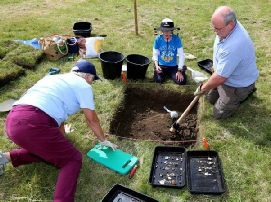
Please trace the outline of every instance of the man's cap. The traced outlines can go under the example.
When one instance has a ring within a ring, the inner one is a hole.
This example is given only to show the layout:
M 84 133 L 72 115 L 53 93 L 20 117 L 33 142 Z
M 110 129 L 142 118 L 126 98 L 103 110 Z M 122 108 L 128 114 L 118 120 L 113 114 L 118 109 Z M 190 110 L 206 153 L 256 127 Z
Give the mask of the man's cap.
M 156 30 L 167 31 L 168 31 L 179 29 L 174 27 L 174 23 L 171 19 L 167 18 L 164 18 L 166 19 L 163 19 L 160 25 L 160 27 L 156 28 Z
M 74 66 L 78 67 L 78 70 L 74 70 L 72 71 L 78 72 L 87 73 L 91 74 L 95 76 L 95 80 L 101 80 L 99 76 L 96 74 L 96 70 L 94 65 L 89 61 L 88 60 L 80 59 Z

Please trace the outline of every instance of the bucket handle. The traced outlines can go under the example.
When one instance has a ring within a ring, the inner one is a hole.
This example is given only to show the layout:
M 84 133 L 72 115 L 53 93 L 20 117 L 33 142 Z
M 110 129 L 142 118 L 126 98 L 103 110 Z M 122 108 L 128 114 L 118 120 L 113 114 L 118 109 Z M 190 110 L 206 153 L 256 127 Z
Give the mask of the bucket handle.
M 126 58 L 126 57 L 123 53 L 122 55 L 124 56 L 123 59 L 115 62 L 110 62 L 113 63 L 118 63 L 125 60 Z M 103 61 L 105 62 L 107 61 L 105 61 L 102 59 L 101 59 L 100 54 L 101 54 L 104 52 L 100 52 L 102 53 L 99 53 L 99 56 L 98 54 L 99 59 Z
M 148 66 L 151 62 L 150 60 L 148 63 L 142 64 L 137 64 L 129 61 L 129 63 L 141 66 L 144 66 L 148 64 Z

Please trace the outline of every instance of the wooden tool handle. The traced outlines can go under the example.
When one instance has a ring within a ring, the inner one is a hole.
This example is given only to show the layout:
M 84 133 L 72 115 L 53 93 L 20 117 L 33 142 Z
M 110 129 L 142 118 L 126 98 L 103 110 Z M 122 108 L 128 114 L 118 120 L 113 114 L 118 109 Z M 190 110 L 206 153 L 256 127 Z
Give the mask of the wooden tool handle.
M 179 125 L 182 121 L 183 123 L 183 121 L 187 115 L 193 107 L 195 104 L 199 99 L 201 95 L 196 95 L 198 96 L 195 96 L 191 103 L 189 105 L 183 113 L 177 121 L 176 119 L 176 122 L 172 125 Z M 171 132 L 175 132 L 176 129 L 172 126 L 170 129 Z
M 178 120 L 176 122 L 179 124 L 182 122 L 190 111 L 198 100 L 199 100 L 200 96 L 201 95 L 196 95 L 198 96 L 195 96 L 191 103 L 189 105 Z

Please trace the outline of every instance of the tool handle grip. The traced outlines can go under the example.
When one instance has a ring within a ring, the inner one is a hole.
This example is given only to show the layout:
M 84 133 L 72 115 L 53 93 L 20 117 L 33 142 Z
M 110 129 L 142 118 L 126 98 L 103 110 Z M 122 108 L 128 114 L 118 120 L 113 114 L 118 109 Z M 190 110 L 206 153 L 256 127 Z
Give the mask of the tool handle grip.
M 127 81 L 126 76 L 124 72 L 121 73 L 121 74 L 123 82 L 126 83 Z
M 207 138 L 203 138 L 203 142 L 206 149 L 208 150 L 209 149 L 209 145 L 206 139 Z
M 130 180 L 134 175 L 137 169 L 137 165 L 135 165 L 132 169 L 129 175 Z
M 169 110 L 168 110 L 166 106 L 162 107 L 168 112 L 172 112 Z

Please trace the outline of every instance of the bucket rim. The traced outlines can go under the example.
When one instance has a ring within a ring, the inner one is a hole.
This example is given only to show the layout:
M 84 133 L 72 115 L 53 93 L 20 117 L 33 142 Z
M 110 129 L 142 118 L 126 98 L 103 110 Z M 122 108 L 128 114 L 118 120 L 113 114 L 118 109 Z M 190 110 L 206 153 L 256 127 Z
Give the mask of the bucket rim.
M 91 25 L 91 22 L 83 21 L 77 21 L 79 22 L 74 22 L 74 25 L 79 24 L 86 24 Z
M 123 53 L 116 51 L 103 51 L 105 52 L 101 52 L 99 55 L 99 59 L 104 62 L 108 62 L 110 61 L 106 61 L 100 57 L 101 54 L 106 53 L 111 53 L 109 52 L 114 53 L 118 53 L 122 55 L 123 57 L 124 58 L 120 60 L 115 62 L 110 62 L 113 63 L 118 63 L 126 59 L 126 57 Z
M 90 29 L 84 29 L 86 30 L 78 29 L 73 29 L 73 31 L 78 32 L 83 32 L 81 31 L 85 32 L 83 31 L 89 31 L 87 32 L 92 31 L 91 27 Z
M 126 59 L 126 62 L 130 62 L 129 63 L 141 66 L 149 65 L 151 62 L 151 60 L 147 57 L 143 55 L 139 54 L 131 54 L 127 55 L 125 59 Z M 133 55 L 141 56 L 149 60 L 149 62 L 148 63 L 140 64 L 135 63 L 128 60 L 127 57 Z

